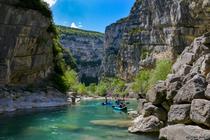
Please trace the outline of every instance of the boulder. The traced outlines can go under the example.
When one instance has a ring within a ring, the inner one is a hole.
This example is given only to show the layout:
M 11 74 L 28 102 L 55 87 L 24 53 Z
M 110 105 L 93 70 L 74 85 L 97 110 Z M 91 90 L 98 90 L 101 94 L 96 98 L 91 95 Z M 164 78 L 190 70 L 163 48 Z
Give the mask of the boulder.
M 179 105 L 173 105 L 170 107 L 170 111 L 168 113 L 168 122 L 171 124 L 181 123 L 186 124 L 191 122 L 190 117 L 190 109 L 191 105 L 189 104 L 183 104 Z
M 176 70 L 176 75 L 183 76 L 184 76 L 190 73 L 190 72 L 192 68 L 192 66 L 191 65 L 183 64 L 178 70 L 177 72 Z
M 192 103 L 190 102 L 194 99 L 200 99 L 205 98 L 204 93 L 206 89 L 206 81 L 204 76 L 198 74 L 196 75 L 192 78 L 192 79 L 187 82 L 183 86 L 178 92 L 174 98 L 174 100 L 173 98 L 174 103 Z
M 167 111 L 171 110 L 170 109 L 170 107 L 171 105 L 173 103 L 167 100 L 165 101 L 160 105 Z
M 203 62 L 201 66 L 201 72 L 203 75 L 207 75 L 210 71 L 210 54 L 208 54 L 203 57 L 205 57 Z
M 206 80 L 209 85 L 210 83 L 210 73 L 208 73 L 206 77 Z
M 130 118 L 133 119 L 137 117 L 139 116 L 137 115 L 139 115 L 137 111 L 130 111 L 127 113 Z
M 202 124 L 207 126 L 210 127 L 210 101 L 202 99 L 195 99 L 192 101 L 190 115 L 191 120 L 198 124 Z
M 188 125 L 178 124 L 177 125 L 173 125 L 169 126 L 166 127 L 161 129 L 160 132 L 159 139 L 162 140 L 209 140 L 210 138 L 210 131 L 208 130 L 203 129 L 197 126 Z
M 188 66 L 192 64 L 193 62 L 194 53 L 187 52 L 183 52 L 181 56 L 177 59 L 176 63 L 172 66 L 174 67 L 172 68 L 174 73 L 180 72 L 179 73 L 180 76 L 186 74 L 184 72 L 186 71 L 182 70 L 182 72 L 179 70 L 183 69 L 183 66 Z
M 166 100 L 166 93 L 167 89 L 165 84 L 166 83 L 162 81 L 158 83 L 153 87 L 153 88 L 149 90 L 146 96 L 147 100 L 153 104 L 155 105 L 159 105 L 160 104 Z
M 145 103 L 144 106 L 142 114 L 145 118 L 146 117 L 153 115 L 156 116 L 159 120 L 164 121 L 168 120 L 167 119 L 167 113 L 163 108 L 159 107 L 156 106 L 149 102 L 150 103 Z
M 207 99 L 210 99 L 210 85 L 209 83 L 206 89 L 205 94 L 205 95 Z
M 143 132 L 147 133 L 151 132 L 149 133 L 154 132 L 158 132 L 163 126 L 164 128 L 164 125 L 162 121 L 161 121 L 156 117 L 155 116 L 143 117 L 143 115 L 140 115 L 140 116 L 136 118 L 133 122 L 133 125 L 132 126 L 128 128 L 128 131 L 132 133 Z
M 147 102 L 146 99 L 139 99 L 138 101 L 138 105 L 137 110 L 138 114 L 141 114 L 142 113 L 144 104 Z
M 176 95 L 178 91 L 182 86 L 182 85 L 181 81 L 175 81 L 177 82 L 170 83 L 168 86 L 167 90 L 167 94 L 166 99 L 172 101 L 173 99 Z
M 169 74 L 167 77 L 166 83 L 167 81 L 166 85 L 167 83 L 167 86 L 172 83 L 179 81 L 179 82 L 183 80 L 183 77 L 175 75 L 176 74 Z

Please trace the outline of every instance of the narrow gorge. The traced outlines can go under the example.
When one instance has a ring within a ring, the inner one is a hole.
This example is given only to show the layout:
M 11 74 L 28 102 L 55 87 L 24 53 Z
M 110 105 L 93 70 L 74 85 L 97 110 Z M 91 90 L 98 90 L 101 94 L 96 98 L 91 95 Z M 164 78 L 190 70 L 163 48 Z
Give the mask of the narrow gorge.
M 13 139 L 15 140 L 51 139 L 65 140 L 71 138 L 76 140 L 87 139 L 93 140 L 98 139 L 133 139 L 152 140 L 156 139 L 167 140 L 210 140 L 210 0 L 135 0 L 128 16 L 121 19 L 107 26 L 104 33 L 80 29 L 83 25 L 77 26 L 73 21 L 71 27 L 56 25 L 58 21 L 54 7 L 40 0 L 0 0 L 0 120 L 0 139 L 5 140 Z M 66 8 L 65 12 L 74 13 L 82 9 Z M 88 14 L 78 12 L 79 17 L 85 19 Z M 31 120 L 25 124 L 24 119 Z M 28 119 L 27 113 L 30 109 L 30 114 Z M 88 4 L 87 12 L 91 11 Z M 38 116 L 33 112 L 38 110 Z M 122 111 L 123 105 L 127 110 Z M 16 125 L 16 118 L 20 124 Z M 78 4 L 72 3 L 72 7 Z M 112 132 L 113 127 L 116 132 Z M 76 17 L 68 16 L 73 19 Z M 62 2 L 58 0 L 53 2 Z M 24 114 L 19 116 L 20 112 Z

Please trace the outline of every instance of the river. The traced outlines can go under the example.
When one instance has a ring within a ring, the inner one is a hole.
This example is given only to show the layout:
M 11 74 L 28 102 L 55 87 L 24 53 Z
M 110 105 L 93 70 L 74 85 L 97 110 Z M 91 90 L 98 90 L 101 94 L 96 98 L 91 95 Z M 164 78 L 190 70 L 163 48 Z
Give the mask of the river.
M 92 100 L 90 101 L 83 101 L 79 104 L 69 107 L 56 108 L 46 109 L 28 110 L 20 111 L 13 113 L 1 115 L 0 120 L 0 140 L 156 140 L 158 136 L 139 135 L 127 133 L 127 128 L 122 125 L 118 126 L 113 126 L 113 122 L 106 126 L 102 123 L 107 120 L 114 122 L 119 120 L 123 121 L 127 121 L 128 117 L 126 113 L 113 111 L 112 107 L 108 106 L 104 106 L 100 105 L 101 101 L 97 100 Z M 132 100 L 128 106 L 129 110 L 136 109 L 136 102 Z

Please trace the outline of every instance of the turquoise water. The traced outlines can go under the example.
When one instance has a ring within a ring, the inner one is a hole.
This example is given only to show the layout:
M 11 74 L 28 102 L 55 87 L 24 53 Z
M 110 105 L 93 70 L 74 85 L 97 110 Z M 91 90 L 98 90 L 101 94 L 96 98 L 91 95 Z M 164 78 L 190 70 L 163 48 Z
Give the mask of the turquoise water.
M 0 140 L 154 140 L 158 138 L 155 136 L 148 136 L 131 134 L 127 132 L 127 128 L 123 127 L 96 125 L 92 124 L 91 121 L 98 120 L 126 120 L 127 118 L 126 113 L 120 112 L 116 112 L 110 107 L 105 107 L 100 105 L 100 101 L 83 101 L 79 104 L 74 106 L 61 108 L 35 110 L 31 111 L 21 111 L 14 114 L 8 114 L 0 116 Z M 137 104 L 133 101 L 129 105 L 129 109 L 135 109 Z

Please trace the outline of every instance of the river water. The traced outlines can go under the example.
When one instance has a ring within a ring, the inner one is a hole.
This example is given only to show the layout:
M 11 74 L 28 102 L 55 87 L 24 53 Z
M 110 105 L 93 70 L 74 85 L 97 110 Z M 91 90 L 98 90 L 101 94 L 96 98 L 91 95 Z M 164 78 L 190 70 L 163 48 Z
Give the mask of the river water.
M 127 133 L 127 127 L 121 126 L 121 127 L 109 125 L 103 125 L 103 120 L 111 120 L 111 122 L 116 122 L 120 120 L 123 121 L 129 119 L 126 113 L 114 111 L 111 106 L 102 106 L 99 100 L 93 100 L 91 101 L 83 101 L 79 104 L 74 106 L 68 107 L 48 109 L 42 109 L 30 111 L 21 111 L 14 113 L 2 115 L 0 117 L 0 140 L 156 140 L 158 136 L 139 135 Z M 132 100 L 128 106 L 129 110 L 136 109 L 136 102 Z M 95 121 L 99 121 L 99 124 L 92 123 Z M 102 120 L 102 124 L 101 125 L 99 120 Z

